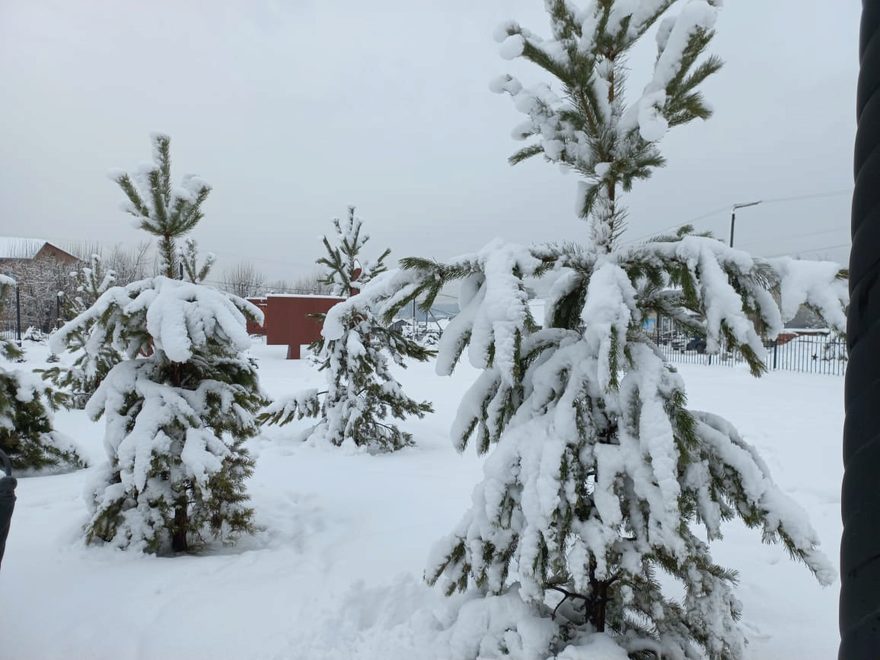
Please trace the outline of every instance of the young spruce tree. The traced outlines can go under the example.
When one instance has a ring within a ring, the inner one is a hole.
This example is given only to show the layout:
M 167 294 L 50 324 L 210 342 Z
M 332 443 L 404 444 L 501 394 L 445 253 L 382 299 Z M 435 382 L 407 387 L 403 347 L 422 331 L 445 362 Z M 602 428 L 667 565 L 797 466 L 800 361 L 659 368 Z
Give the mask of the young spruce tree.
M 577 658 L 741 658 L 745 649 L 733 571 L 714 563 L 708 543 L 722 538 L 723 522 L 735 518 L 759 530 L 763 542 L 779 542 L 826 584 L 836 573 L 817 548 L 818 540 L 804 513 L 777 488 L 757 452 L 720 416 L 687 408 L 684 383 L 643 329 L 643 321 L 655 313 L 670 317 L 706 338 L 709 353 L 725 347 L 740 349 L 756 377 L 765 370 L 763 338 L 773 338 L 803 302 L 820 311 L 833 327 L 843 330 L 847 289 L 844 274 L 835 263 L 756 258 L 688 229 L 624 247 L 620 242 L 625 216 L 621 195 L 664 163 L 657 144 L 669 129 L 711 114 L 697 88 L 722 65 L 715 56 L 701 57 L 712 38 L 717 2 L 696 0 L 546 0 L 552 34 L 544 39 L 512 22 L 497 33 L 504 58 L 520 57 L 542 69 L 556 84 L 526 87 L 508 74 L 493 83 L 493 90 L 510 94 L 527 119 L 514 132 L 531 143 L 511 157 L 512 164 L 537 155 L 582 176 L 577 207 L 588 233 L 583 243 L 523 247 L 495 242 L 473 255 L 442 264 L 420 259 L 403 260 L 410 276 L 399 278 L 398 306 L 420 295 L 429 303 L 445 283 L 461 279 L 460 312 L 442 336 L 437 370 L 448 375 L 465 349 L 482 373 L 461 403 L 451 434 L 459 451 L 473 439 L 479 452 L 490 452 L 470 509 L 455 530 L 433 552 L 426 578 L 446 590 L 474 593 L 459 614 L 462 635 L 473 635 L 470 657 Z M 642 94 L 626 95 L 626 84 L 637 79 L 626 66 L 631 49 L 656 25 L 657 55 Z M 544 276 L 553 282 L 541 328 L 530 315 L 523 278 Z
M 0 336 L 0 447 L 10 458 L 13 468 L 17 470 L 36 470 L 77 468 L 85 466 L 75 448 L 67 439 L 52 428 L 52 411 L 66 404 L 66 396 L 42 382 L 36 374 L 20 369 L 9 368 L 4 362 L 18 360 L 23 352 L 12 342 Z M 11 287 L 15 285 L 15 280 L 0 274 L 0 312 Z
M 433 409 L 429 403 L 416 401 L 407 396 L 391 373 L 391 362 L 405 367 L 405 357 L 423 361 L 434 355 L 431 351 L 404 337 L 385 322 L 377 307 L 382 299 L 358 294 L 381 274 L 388 275 L 383 261 L 391 251 L 387 249 L 372 263 L 361 263 L 361 250 L 370 238 L 362 230 L 362 222 L 355 214 L 355 208 L 350 206 L 347 218 L 333 220 L 337 238 L 334 244 L 325 236 L 323 241 L 327 254 L 316 262 L 327 267 L 322 282 L 331 286 L 334 294 L 353 296 L 332 308 L 325 318 L 322 339 L 314 345 L 318 369 L 326 372 L 326 391 L 311 389 L 277 401 L 267 408 L 264 419 L 273 423 L 285 424 L 294 419 L 319 416 L 320 420 L 309 437 L 339 445 L 348 440 L 375 453 L 393 451 L 412 444 L 411 434 L 401 431 L 391 418 L 404 419 L 408 414 L 422 417 Z
M 162 275 L 107 289 L 92 306 L 60 329 L 51 339 L 55 351 L 66 346 L 84 350 L 88 360 L 98 362 L 108 346 L 125 357 L 111 368 L 85 407 L 93 419 L 106 418 L 105 444 L 109 461 L 91 493 L 91 517 L 86 530 L 87 540 L 156 553 L 183 552 L 213 536 L 229 541 L 252 528 L 252 510 L 248 507 L 244 481 L 252 473 L 253 462 L 242 443 L 259 431 L 254 414 L 264 403 L 254 363 L 243 354 L 250 344 L 245 328 L 245 316 L 261 320 L 261 313 L 245 301 L 200 284 L 213 258 L 198 267 L 194 242 L 179 252 L 177 242 L 203 218 L 202 206 L 211 188 L 199 178 L 186 175 L 179 186 L 171 185 L 169 137 L 153 135 L 153 162 L 134 175 L 119 173 L 113 177 L 128 198 L 127 211 L 135 217 L 139 227 L 158 237 Z
M 67 342 L 67 351 L 73 355 L 73 361 L 69 366 L 58 364 L 42 372 L 43 377 L 50 380 L 57 386 L 70 393 L 73 407 L 82 408 L 112 367 L 124 357 L 111 343 L 102 343 L 98 350 L 93 352 L 86 350 L 85 343 L 90 334 L 90 327 L 80 329 L 71 334 Z M 71 276 L 75 281 L 75 294 L 64 299 L 64 318 L 73 319 L 87 310 L 114 284 L 116 276 L 112 269 L 105 269 L 102 261 L 99 255 L 95 254 L 90 257 L 89 263 L 78 271 L 71 272 Z

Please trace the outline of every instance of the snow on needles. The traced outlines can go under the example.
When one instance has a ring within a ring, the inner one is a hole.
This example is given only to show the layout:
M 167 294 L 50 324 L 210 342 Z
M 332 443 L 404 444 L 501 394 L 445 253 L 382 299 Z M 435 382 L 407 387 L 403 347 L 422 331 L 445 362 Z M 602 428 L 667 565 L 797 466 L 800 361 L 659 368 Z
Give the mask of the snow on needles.
M 645 87 L 641 96 L 632 107 L 635 113 L 623 121 L 623 129 L 629 129 L 633 124 L 633 120 L 637 118 L 639 130 L 643 139 L 650 142 L 659 141 L 665 134 L 669 125 L 663 113 L 663 107 L 666 101 L 666 89 L 680 69 L 684 53 L 693 35 L 700 30 L 708 30 L 713 27 L 717 17 L 717 10 L 705 0 L 693 0 L 685 5 L 679 16 L 666 18 L 658 30 L 658 56 L 651 81 Z M 641 1 L 641 7 L 649 12 L 656 12 L 662 4 L 659 0 Z M 627 4 L 619 1 L 614 6 L 638 4 L 639 0 L 631 0 Z M 636 24 L 634 20 L 630 25 L 630 29 Z M 645 13 L 646 17 L 652 14 Z
M 584 336 L 592 353 L 599 356 L 599 385 L 605 390 L 615 378 L 621 366 L 613 362 L 617 349 L 624 341 L 631 324 L 640 320 L 635 301 L 635 291 L 626 273 L 614 263 L 607 262 L 600 265 L 592 275 L 587 291 L 586 302 L 581 315 L 586 327 Z
M 796 315 L 801 305 L 809 305 L 817 309 L 823 318 L 828 321 L 833 329 L 841 333 L 846 333 L 846 318 L 845 309 L 849 300 L 848 283 L 839 264 L 827 261 L 800 260 L 787 257 L 769 259 L 769 264 L 780 276 L 781 311 L 785 320 L 790 320 Z
M 107 290 L 90 309 L 66 324 L 53 335 L 50 341 L 52 351 L 63 352 L 67 338 L 76 331 L 85 329 L 90 336 L 105 333 L 106 328 L 92 322 L 106 315 L 110 317 L 109 327 L 120 350 L 129 355 L 135 354 L 147 345 L 147 339 L 136 331 L 142 327 L 139 318 L 143 318 L 149 341 L 154 349 L 161 350 L 174 362 L 186 362 L 192 356 L 194 346 L 203 347 L 214 335 L 221 335 L 239 350 L 246 350 L 250 344 L 245 325 L 245 313 L 256 319 L 262 319 L 262 312 L 251 304 L 209 287 L 164 277 L 156 277 Z
M 735 346 L 754 357 L 753 373 L 761 373 L 764 338 L 774 336 L 800 304 L 809 304 L 838 323 L 848 299 L 839 267 L 831 263 L 757 259 L 710 237 L 683 234 L 601 253 L 596 247 L 540 246 L 530 248 L 494 241 L 478 252 L 438 266 L 439 272 L 454 272 L 460 283 L 460 314 L 449 323 L 439 346 L 438 373 L 450 373 L 466 349 L 474 366 L 483 370 L 462 400 L 451 430 L 454 447 L 461 452 L 473 436 L 479 453 L 490 452 L 484 464 L 484 480 L 474 489 L 471 506 L 454 530 L 433 549 L 426 576 L 446 589 L 467 591 L 473 584 L 491 598 L 515 594 L 538 608 L 548 604 L 548 579 L 564 570 L 567 589 L 588 594 L 596 582 L 641 575 L 648 557 L 663 557 L 662 570 L 686 585 L 685 610 L 706 632 L 705 647 L 709 653 L 741 657 L 745 638 L 736 623 L 739 609 L 730 576 L 705 568 L 713 564 L 708 545 L 695 532 L 702 525 L 709 540 L 720 538 L 722 521 L 738 515 L 762 530 L 763 540 L 782 543 L 826 585 L 833 579 L 834 569 L 818 548 L 819 540 L 804 512 L 775 485 L 756 451 L 723 418 L 685 409 L 684 381 L 657 351 L 642 327 L 643 318 L 659 309 L 673 318 L 687 318 L 695 332 L 705 331 L 709 351 Z M 639 590 L 619 588 L 620 606 L 639 612 L 662 630 L 654 637 L 620 638 L 620 644 L 647 644 L 673 658 L 691 643 L 675 622 L 682 614 L 659 586 L 642 585 Z M 539 273 L 551 281 L 543 328 L 530 318 L 524 279 Z M 426 282 L 437 276 L 429 264 L 413 268 Z M 487 627 L 483 641 L 494 645 L 495 634 Z

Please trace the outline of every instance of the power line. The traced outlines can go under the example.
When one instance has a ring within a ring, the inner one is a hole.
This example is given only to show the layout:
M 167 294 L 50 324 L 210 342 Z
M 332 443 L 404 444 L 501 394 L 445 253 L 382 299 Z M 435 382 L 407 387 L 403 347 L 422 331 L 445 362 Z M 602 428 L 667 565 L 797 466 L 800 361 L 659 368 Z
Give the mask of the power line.
M 629 245 L 654 236 L 660 235 L 666 232 L 676 230 L 684 226 L 698 221 L 730 210 L 730 205 L 726 205 L 684 221 L 659 230 L 656 230 L 626 241 L 623 245 Z M 841 189 L 837 190 L 774 198 L 770 198 L 762 200 L 762 204 L 769 204 L 782 203 L 802 200 L 824 198 L 852 194 L 852 189 Z
M 781 240 L 788 239 L 797 239 L 820 235 L 835 233 L 844 233 L 849 229 L 845 227 L 837 227 L 837 228 L 801 234 L 791 234 L 766 238 L 762 238 L 761 241 L 755 240 L 747 241 L 742 245 L 754 245 L 760 242 Z
M 809 254 L 821 251 L 841 248 L 846 247 L 850 247 L 851 242 L 847 242 L 845 243 L 822 246 L 815 248 L 803 250 L 790 250 L 780 253 L 770 255 L 764 258 L 770 258 L 789 255 L 793 252 L 797 254 Z
M 624 243 L 624 245 L 629 245 L 640 241 L 644 239 L 663 234 L 666 232 L 676 230 L 681 227 L 729 210 L 731 206 L 727 205 L 679 223 L 657 230 L 645 234 L 629 240 Z
M 785 202 L 809 199 L 831 197 L 852 194 L 852 189 L 843 189 L 839 190 L 786 197 L 766 199 L 762 200 L 762 204 L 768 204 Z

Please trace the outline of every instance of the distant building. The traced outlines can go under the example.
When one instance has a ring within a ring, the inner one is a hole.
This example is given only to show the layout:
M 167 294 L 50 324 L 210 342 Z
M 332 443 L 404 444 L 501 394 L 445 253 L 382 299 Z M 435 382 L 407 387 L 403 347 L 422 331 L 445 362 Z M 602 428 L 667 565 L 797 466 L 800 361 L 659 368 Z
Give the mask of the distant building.
M 70 253 L 43 239 L 8 237 L 0 237 L 0 269 L 6 270 L 18 264 L 26 265 L 41 261 L 66 264 L 74 266 L 79 263 L 79 259 Z
M 11 276 L 17 282 L 21 308 L 22 332 L 30 327 L 47 332 L 58 324 L 60 307 L 59 292 L 71 294 L 72 284 L 70 273 L 80 267 L 80 260 L 74 255 L 44 239 L 11 237 L 0 237 L 0 273 Z M 0 330 L 9 330 L 14 323 L 16 313 L 14 299 L 5 301 Z

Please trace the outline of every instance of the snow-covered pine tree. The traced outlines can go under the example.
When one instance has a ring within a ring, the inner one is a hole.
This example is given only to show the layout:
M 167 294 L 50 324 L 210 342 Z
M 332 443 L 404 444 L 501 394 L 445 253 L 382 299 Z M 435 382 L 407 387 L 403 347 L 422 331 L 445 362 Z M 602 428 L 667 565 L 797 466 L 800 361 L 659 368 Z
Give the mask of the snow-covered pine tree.
M 333 221 L 336 237 L 335 243 L 331 243 L 327 236 L 322 236 L 322 241 L 327 254 L 316 262 L 325 269 L 319 282 L 329 286 L 333 295 L 346 296 L 354 295 L 367 283 L 379 274 L 387 270 L 384 261 L 390 253 L 390 247 L 386 249 L 375 261 L 361 263 L 361 251 L 369 240 L 369 235 L 362 232 L 362 220 L 355 214 L 356 210 L 354 206 L 349 206 L 347 217 L 343 219 L 335 218 Z
M 90 308 L 61 328 L 51 339 L 54 350 L 81 343 L 89 358 L 96 360 L 108 344 L 126 357 L 111 369 L 85 407 L 91 417 L 106 419 L 105 445 L 109 462 L 92 490 L 91 517 L 86 530 L 87 540 L 156 553 L 185 551 L 212 536 L 228 541 L 253 529 L 251 509 L 247 505 L 245 479 L 252 473 L 253 461 L 242 443 L 259 432 L 254 413 L 266 402 L 259 388 L 255 364 L 243 354 L 251 344 L 245 329 L 246 315 L 262 322 L 262 313 L 245 301 L 195 282 L 208 274 L 197 266 L 194 243 L 180 255 L 176 242 L 202 218 L 201 207 L 211 188 L 195 176 L 184 177 L 180 186 L 171 185 L 169 137 L 153 135 L 154 163 L 141 169 L 136 175 L 118 174 L 113 176 L 128 198 L 126 210 L 136 218 L 140 227 L 159 237 L 163 275 L 107 289 Z M 191 281 L 173 279 L 186 273 Z
M 13 468 L 17 470 L 35 470 L 84 467 L 84 463 L 71 443 L 64 436 L 53 430 L 51 412 L 67 402 L 65 395 L 42 382 L 36 374 L 20 369 L 12 369 L 0 363 L 0 448 L 10 457 Z M 12 342 L 0 336 L 0 361 L 17 360 L 22 356 L 21 350 Z M 14 279 L 0 274 L 0 312 L 11 287 L 15 285 Z
M 59 364 L 42 372 L 42 376 L 71 394 L 71 405 L 81 409 L 114 364 L 118 363 L 123 357 L 110 343 L 104 343 L 93 354 L 85 350 L 85 342 L 88 335 L 85 328 L 74 333 L 69 337 L 67 350 L 75 357 L 69 366 Z M 105 269 L 100 255 L 92 254 L 87 265 L 70 274 L 75 283 L 74 295 L 66 296 L 64 302 L 64 318 L 71 319 L 86 311 L 115 283 L 115 272 L 111 269 Z
M 484 370 L 461 403 L 451 434 L 460 451 L 474 438 L 479 452 L 490 452 L 471 507 L 453 533 L 434 548 L 426 577 L 450 593 L 462 590 L 476 595 L 459 611 L 459 638 L 470 657 L 587 658 L 603 650 L 609 658 L 741 658 L 744 650 L 734 572 L 715 563 L 708 544 L 722 537 L 723 522 L 735 517 L 760 530 L 763 542 L 779 542 L 827 585 L 835 576 L 804 513 L 772 482 L 767 466 L 731 424 L 716 415 L 687 409 L 684 382 L 645 333 L 643 322 L 655 313 L 670 317 L 705 336 L 709 353 L 726 347 L 740 350 L 756 376 L 765 370 L 763 338 L 773 338 L 805 302 L 840 330 L 845 326 L 846 276 L 835 263 L 756 258 L 689 229 L 625 247 L 619 241 L 625 215 L 620 195 L 664 163 L 657 144 L 669 128 L 710 115 L 697 86 L 721 66 L 716 57 L 700 58 L 712 37 L 717 3 L 701 0 L 592 0 L 578 7 L 573 0 L 547 0 L 553 35 L 545 40 L 512 22 L 499 29 L 503 57 L 521 57 L 547 71 L 557 84 L 526 87 L 509 75 L 491 85 L 510 94 L 527 119 L 514 134 L 535 140 L 511 158 L 512 164 L 537 155 L 582 175 L 577 207 L 589 230 L 586 243 L 529 247 L 494 242 L 475 254 L 442 264 L 420 259 L 402 261 L 411 276 L 396 306 L 419 296 L 428 304 L 446 283 L 461 279 L 460 312 L 442 335 L 437 367 L 440 374 L 449 374 L 466 348 L 472 365 Z M 625 66 L 631 49 L 657 23 L 657 58 L 642 93 L 628 97 L 624 86 L 636 78 Z M 523 279 L 542 276 L 552 282 L 542 328 L 531 317 Z
M 179 253 L 182 269 L 182 279 L 185 279 L 194 284 L 200 284 L 205 281 L 213 266 L 215 264 L 216 258 L 213 253 L 207 253 L 202 263 L 199 265 L 199 256 L 197 243 L 193 238 L 188 238 L 184 240 L 184 245 Z
M 326 390 L 310 389 L 276 401 L 267 408 L 262 420 L 281 425 L 305 417 L 321 417 L 308 437 L 338 446 L 348 441 L 373 452 L 390 452 L 412 444 L 411 434 L 400 430 L 391 418 L 403 420 L 409 415 L 421 417 L 432 411 L 431 403 L 417 401 L 407 396 L 391 372 L 391 362 L 405 367 L 407 358 L 423 361 L 432 356 L 433 352 L 404 337 L 384 319 L 378 309 L 387 296 L 379 295 L 384 289 L 374 287 L 369 295 L 355 295 L 381 274 L 387 275 L 384 259 L 391 253 L 388 248 L 373 262 L 361 262 L 361 250 L 370 238 L 362 230 L 362 221 L 356 216 L 354 207 L 349 207 L 349 215 L 343 220 L 335 219 L 336 240 L 332 243 L 325 235 L 322 240 L 328 255 L 316 261 L 327 268 L 321 283 L 330 285 L 335 295 L 352 295 L 349 299 L 333 307 L 324 319 L 322 338 L 314 346 L 316 363 L 321 371 L 326 371 Z

